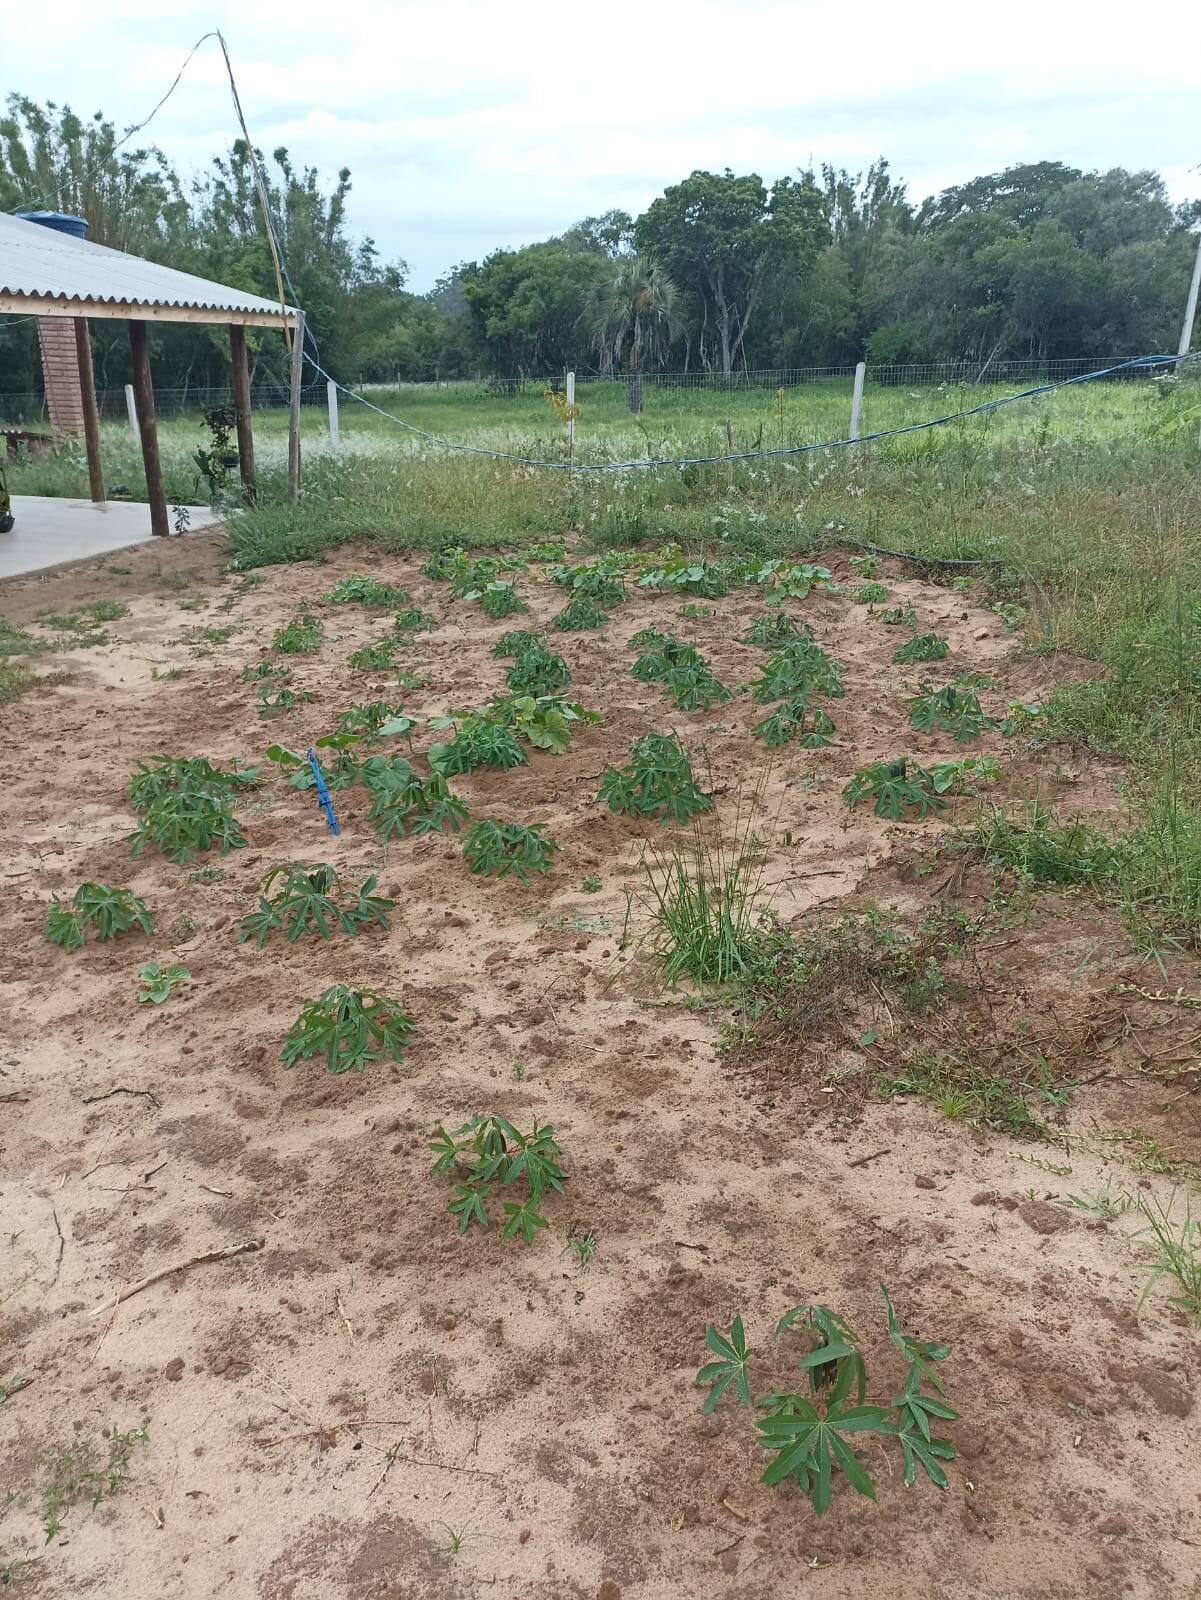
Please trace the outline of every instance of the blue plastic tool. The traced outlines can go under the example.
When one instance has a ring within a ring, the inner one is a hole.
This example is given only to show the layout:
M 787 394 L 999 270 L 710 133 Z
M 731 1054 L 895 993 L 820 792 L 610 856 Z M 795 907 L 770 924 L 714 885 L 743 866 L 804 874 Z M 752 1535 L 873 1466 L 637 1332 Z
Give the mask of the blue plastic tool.
M 341 834 L 333 808 L 329 791 L 324 779 L 319 760 L 314 749 L 310 747 L 306 753 L 314 778 L 318 802 L 324 813 L 330 831 L 335 835 Z

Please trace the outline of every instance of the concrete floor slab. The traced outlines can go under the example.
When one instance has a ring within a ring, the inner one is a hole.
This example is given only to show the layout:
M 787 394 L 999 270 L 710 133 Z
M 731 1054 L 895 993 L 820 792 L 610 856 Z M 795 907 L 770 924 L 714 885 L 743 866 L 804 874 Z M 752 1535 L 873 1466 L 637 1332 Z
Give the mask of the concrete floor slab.
M 17 576 L 147 543 L 152 539 L 149 505 L 138 502 L 113 501 L 99 507 L 86 499 L 14 495 L 11 502 L 16 525 L 10 532 L 0 535 L 0 579 Z M 221 520 L 211 507 L 189 506 L 188 532 L 211 526 Z

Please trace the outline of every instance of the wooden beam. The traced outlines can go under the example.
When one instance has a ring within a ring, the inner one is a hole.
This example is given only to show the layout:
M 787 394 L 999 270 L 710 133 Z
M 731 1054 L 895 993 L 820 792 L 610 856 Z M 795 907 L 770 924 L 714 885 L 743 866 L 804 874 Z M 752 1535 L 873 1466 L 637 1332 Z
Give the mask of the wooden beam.
M 253 506 L 256 501 L 254 443 L 251 418 L 251 398 L 249 368 L 244 327 L 238 324 L 230 324 L 229 329 L 233 392 L 236 411 L 240 474 L 246 503 Z
M 162 480 L 157 435 L 154 399 L 145 322 L 138 319 L 129 319 L 129 330 L 133 370 L 133 381 L 151 518 L 151 531 L 154 536 L 169 537 L 168 511 Z
M 82 402 L 84 430 L 89 476 L 91 501 L 104 505 L 106 498 L 100 448 L 99 424 L 88 322 L 86 318 L 78 317 L 74 319 L 74 326 Z
M 156 321 L 216 325 L 240 324 L 244 326 L 291 327 L 295 325 L 295 314 L 276 311 L 240 311 L 230 309 L 149 304 L 127 301 L 112 301 L 0 292 L 0 313 L 74 318 L 82 315 L 92 319 Z
M 289 453 L 288 459 L 289 499 L 293 502 L 299 501 L 301 482 L 300 425 L 300 403 L 303 368 L 303 349 L 305 329 L 304 312 L 297 312 L 297 324 L 292 335 L 290 372 Z

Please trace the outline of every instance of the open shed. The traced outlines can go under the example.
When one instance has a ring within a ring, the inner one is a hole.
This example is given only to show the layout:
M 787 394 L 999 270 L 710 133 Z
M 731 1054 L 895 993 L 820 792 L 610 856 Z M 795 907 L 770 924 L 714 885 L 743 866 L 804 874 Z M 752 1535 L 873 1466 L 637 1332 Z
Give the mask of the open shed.
M 162 482 L 147 331 L 149 323 L 170 321 L 228 325 L 241 479 L 248 502 L 255 499 L 254 443 L 251 423 L 249 370 L 244 329 L 248 326 L 280 328 L 290 348 L 289 488 L 294 499 L 300 488 L 300 401 L 305 318 L 300 310 L 94 243 L 74 231 L 61 231 L 76 219 L 49 217 L 36 221 L 0 213 L 0 313 L 32 314 L 41 319 L 72 319 L 92 501 L 102 504 L 106 498 L 88 323 L 94 317 L 128 322 L 137 414 L 153 535 L 169 535 L 168 508 Z

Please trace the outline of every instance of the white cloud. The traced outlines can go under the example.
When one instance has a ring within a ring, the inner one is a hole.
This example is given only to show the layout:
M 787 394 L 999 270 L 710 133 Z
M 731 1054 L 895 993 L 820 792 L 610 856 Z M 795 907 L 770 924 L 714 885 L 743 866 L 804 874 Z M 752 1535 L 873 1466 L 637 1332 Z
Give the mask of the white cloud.
M 702 166 L 756 170 L 769 178 L 816 160 L 858 168 L 883 151 L 916 196 L 1023 159 L 1061 159 L 1085 166 L 1151 166 L 1162 170 L 1176 199 L 1201 191 L 1201 82 L 1194 7 L 1188 0 L 1147 0 L 1132 29 L 1128 13 L 1101 2 L 1083 23 L 1078 7 L 1013 0 L 1003 15 L 940 0 L 908 8 L 865 0 L 854 10 L 797 0 L 610 0 L 604 8 L 479 0 L 365 0 L 339 11 L 324 0 L 297 0 L 287 14 L 258 0 L 244 0 L 226 29 L 252 134 L 267 151 L 280 144 L 327 176 L 346 163 L 354 176 L 352 224 L 375 237 L 385 255 L 407 257 L 419 288 L 460 257 L 539 237 L 612 204 L 640 210 L 663 186 Z M 55 8 L 56 49 L 47 49 L 44 20 L 27 7 L 5 19 L 6 81 L 25 94 L 103 111 L 123 127 L 147 114 L 212 14 L 194 0 L 62 0 Z M 203 46 L 150 133 L 176 161 L 198 171 L 227 143 L 235 127 L 220 53 L 212 40 Z

